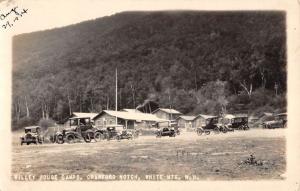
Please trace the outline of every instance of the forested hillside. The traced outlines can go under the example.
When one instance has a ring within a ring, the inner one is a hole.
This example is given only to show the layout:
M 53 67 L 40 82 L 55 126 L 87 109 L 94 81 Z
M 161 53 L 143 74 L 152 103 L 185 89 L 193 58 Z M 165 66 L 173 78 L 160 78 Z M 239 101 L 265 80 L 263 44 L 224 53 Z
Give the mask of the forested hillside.
M 286 47 L 285 14 L 281 12 L 221 12 L 169 11 L 167 12 L 125 12 L 65 27 L 15 36 L 13 40 L 13 104 L 12 119 L 15 127 L 37 122 L 42 118 L 51 118 L 57 121 L 64 120 L 72 111 L 83 112 L 99 112 L 103 109 L 113 109 L 115 104 L 114 100 L 115 86 L 115 68 L 118 67 L 118 108 L 134 108 L 148 100 L 156 101 L 160 107 L 172 107 L 186 114 L 198 113 L 215 114 L 222 112 L 240 112 L 257 113 L 265 111 L 273 112 L 285 110 L 286 102 Z

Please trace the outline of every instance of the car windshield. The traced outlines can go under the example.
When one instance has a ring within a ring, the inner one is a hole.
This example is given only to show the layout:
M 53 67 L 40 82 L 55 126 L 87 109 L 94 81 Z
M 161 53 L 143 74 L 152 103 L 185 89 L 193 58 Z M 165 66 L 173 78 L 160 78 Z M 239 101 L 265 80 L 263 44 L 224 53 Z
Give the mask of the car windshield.
M 74 119 L 70 119 L 70 125 L 73 126 L 77 126 L 78 124 L 78 120 Z
M 32 128 L 30 129 L 25 129 L 25 133 L 31 133 L 29 132 L 36 133 L 37 131 L 37 129 L 36 128 Z
M 111 131 L 116 129 L 114 128 L 116 127 L 107 127 L 107 130 Z
M 206 124 L 208 125 L 209 124 L 217 124 L 218 122 L 218 118 L 210 118 L 206 120 Z
M 247 118 L 243 117 L 237 117 L 239 118 L 234 118 L 233 121 L 235 123 L 239 123 L 248 121 L 247 120 Z
M 88 119 L 80 119 L 80 125 L 86 125 L 88 123 Z
M 31 132 L 31 129 L 25 129 L 25 133 L 27 133 Z

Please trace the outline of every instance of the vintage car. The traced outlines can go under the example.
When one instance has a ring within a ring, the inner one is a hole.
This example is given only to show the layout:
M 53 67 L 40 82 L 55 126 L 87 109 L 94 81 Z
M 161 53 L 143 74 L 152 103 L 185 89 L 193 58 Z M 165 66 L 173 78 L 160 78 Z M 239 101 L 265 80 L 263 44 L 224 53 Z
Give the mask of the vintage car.
M 124 126 L 122 125 L 112 124 L 114 125 L 107 125 L 106 127 L 106 131 L 105 138 L 108 140 L 117 139 L 117 137 L 121 134 L 124 129 Z
M 95 141 L 99 140 L 104 136 L 100 136 L 97 130 L 93 125 L 90 118 L 88 117 L 74 117 L 69 119 L 70 125 L 70 126 L 66 128 L 61 131 L 56 133 L 54 138 L 53 138 L 57 143 L 61 144 L 65 142 L 70 143 L 79 142 L 83 139 L 86 142 L 91 142 L 92 139 L 96 140 Z
M 210 116 L 202 115 L 204 120 L 201 126 L 197 127 L 196 131 L 198 135 L 200 135 L 204 134 L 208 135 L 212 132 L 211 131 L 217 134 L 220 132 L 226 133 L 229 130 L 223 126 L 220 126 L 219 123 L 219 118 L 216 116 Z
M 269 129 L 280 128 L 285 128 L 287 124 L 287 113 L 279 113 L 281 114 L 274 115 L 274 116 L 273 120 L 266 121 L 262 123 L 262 127 L 265 128 Z
M 39 144 L 37 143 L 42 144 L 44 140 L 44 138 L 41 134 L 41 128 L 38 126 L 28 126 L 30 127 L 25 127 L 24 129 L 25 133 L 26 134 L 20 137 L 20 142 L 22 146 L 25 142 L 28 146 L 30 143 Z
M 134 136 L 132 132 L 130 131 L 124 130 L 120 132 L 118 132 L 117 136 L 116 134 L 116 139 L 119 140 L 124 139 L 128 139 L 129 140 L 134 138 Z
M 178 124 L 176 120 L 170 120 L 168 124 L 170 124 L 168 126 L 170 127 L 168 128 L 173 128 L 175 130 L 176 134 L 176 135 L 180 135 L 180 132 Z
M 165 127 L 161 129 L 159 128 L 156 132 L 156 137 L 159 138 L 163 136 L 175 137 L 176 136 L 176 132 L 174 128 L 166 127 Z
M 248 121 L 248 116 L 243 114 L 237 115 L 228 114 L 223 117 L 223 123 L 226 128 L 230 129 L 245 130 L 249 130 Z

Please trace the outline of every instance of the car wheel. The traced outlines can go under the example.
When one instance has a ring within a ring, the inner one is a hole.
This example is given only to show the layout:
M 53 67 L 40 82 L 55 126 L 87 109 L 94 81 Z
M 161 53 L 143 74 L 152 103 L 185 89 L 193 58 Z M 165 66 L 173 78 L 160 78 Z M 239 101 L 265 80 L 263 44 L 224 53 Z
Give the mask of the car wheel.
M 116 137 L 116 140 L 120 141 L 121 139 L 121 138 L 118 134 Z
M 216 127 L 215 129 L 214 127 L 214 132 L 215 134 L 219 134 L 220 132 L 220 130 Z
M 56 136 L 50 136 L 49 140 L 50 140 L 51 143 L 55 143 L 56 142 L 55 137 Z
M 91 142 L 93 135 L 93 133 L 91 132 L 89 132 L 85 134 L 84 137 L 84 141 L 87 143 Z
M 161 138 L 161 133 L 157 133 L 156 137 L 159 138 Z
M 222 134 L 223 133 L 227 133 L 228 131 L 225 127 L 221 127 Z
M 197 130 L 197 135 L 200 136 L 204 133 L 203 132 L 202 130 Z
M 31 143 L 29 142 L 25 143 L 28 145 Z
M 21 141 L 21 147 L 23 145 L 23 141 Z
M 205 133 L 206 135 L 210 135 L 210 131 L 206 130 Z
M 94 139 L 97 143 L 98 142 L 102 140 L 104 140 L 104 135 L 102 133 L 98 132 L 97 131 L 94 135 Z
M 59 144 L 63 144 L 64 142 L 63 135 L 57 135 L 56 138 L 56 142 Z
M 66 135 L 66 142 L 70 144 L 73 143 L 74 143 L 75 137 L 73 134 L 70 134 Z

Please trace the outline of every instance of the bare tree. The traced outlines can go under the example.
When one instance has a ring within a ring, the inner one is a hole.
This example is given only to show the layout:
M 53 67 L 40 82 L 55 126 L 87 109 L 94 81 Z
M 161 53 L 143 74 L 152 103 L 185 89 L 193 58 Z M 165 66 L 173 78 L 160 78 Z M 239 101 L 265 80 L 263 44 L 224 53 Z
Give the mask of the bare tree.
M 246 91 L 248 96 L 250 97 L 248 98 L 251 98 L 252 92 L 252 84 L 251 82 L 248 89 L 246 82 L 245 81 L 245 80 L 242 82 L 240 82 L 241 87 Z
M 24 96 L 26 111 L 26 117 L 29 118 L 30 116 L 30 112 L 29 111 L 27 99 L 26 95 Z
M 131 82 L 130 86 L 132 95 L 133 107 L 134 109 L 136 104 L 135 101 L 135 91 L 136 91 L 134 86 Z

